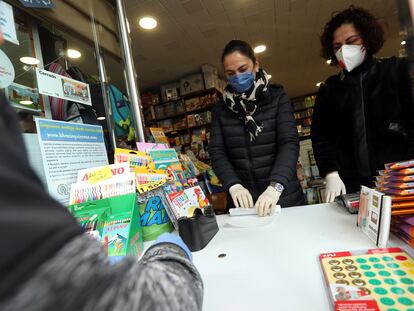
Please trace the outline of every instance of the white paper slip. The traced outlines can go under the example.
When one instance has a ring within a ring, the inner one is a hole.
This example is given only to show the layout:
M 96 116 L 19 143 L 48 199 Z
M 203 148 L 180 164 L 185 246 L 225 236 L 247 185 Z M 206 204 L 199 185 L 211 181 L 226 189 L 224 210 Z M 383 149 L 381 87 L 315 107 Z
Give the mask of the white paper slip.
M 267 216 L 263 217 L 257 215 L 255 210 L 255 214 L 244 214 L 243 217 L 235 217 L 235 215 L 231 215 L 228 219 L 226 224 L 229 226 L 233 227 L 242 228 L 247 228 L 262 227 L 271 224 L 278 216 L 281 212 L 281 208 L 278 204 L 276 207 L 275 213 L 271 216 Z M 253 210 L 255 209 L 244 209 L 247 210 Z M 237 215 L 238 211 L 236 211 Z M 231 208 L 230 211 L 232 210 Z
M 256 209 L 254 208 L 233 208 L 229 210 L 230 217 L 231 216 L 242 216 L 257 215 Z M 279 205 L 277 205 L 275 209 L 275 214 L 280 213 L 281 211 L 281 206 Z
M 231 208 L 229 211 L 230 216 L 243 216 L 252 215 L 256 215 L 257 213 L 255 208 Z

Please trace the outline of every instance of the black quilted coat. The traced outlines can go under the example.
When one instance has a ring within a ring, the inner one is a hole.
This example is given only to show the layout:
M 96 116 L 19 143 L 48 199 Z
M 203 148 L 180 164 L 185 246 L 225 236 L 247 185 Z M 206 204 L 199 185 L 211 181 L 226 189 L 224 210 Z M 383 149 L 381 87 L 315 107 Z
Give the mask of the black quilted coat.
M 312 124 L 312 141 L 315 158 L 322 178 L 331 171 L 338 171 L 347 188 L 347 192 L 355 192 L 360 189 L 360 185 L 373 186 L 374 175 L 379 174 L 375 171 L 383 169 L 385 163 L 405 160 L 414 158 L 414 105 L 412 96 L 411 81 L 405 59 L 393 57 L 384 59 L 369 59 L 352 71 L 341 76 L 340 74 L 328 78 L 324 85 L 320 87 L 316 102 Z
M 254 202 L 272 181 L 281 183 L 286 188 L 278 203 L 283 207 L 301 205 L 305 203 L 303 193 L 297 178 L 296 168 L 299 152 L 299 141 L 291 102 L 281 86 L 271 86 L 257 100 L 257 110 L 253 116 L 258 124 L 262 123 L 264 128 L 254 141 L 250 141 L 250 137 L 242 120 L 226 106 L 223 100 L 219 101 L 213 110 L 213 117 L 212 130 L 209 150 L 213 168 L 226 190 L 236 184 L 241 184 L 251 192 Z M 227 207 L 233 207 L 231 198 Z

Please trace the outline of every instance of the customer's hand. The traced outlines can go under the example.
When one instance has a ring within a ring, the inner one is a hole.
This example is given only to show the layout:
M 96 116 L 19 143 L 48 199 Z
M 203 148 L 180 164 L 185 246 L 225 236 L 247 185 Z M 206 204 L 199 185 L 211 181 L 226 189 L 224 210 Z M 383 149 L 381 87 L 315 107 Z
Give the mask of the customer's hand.
M 174 244 L 178 246 L 182 249 L 184 250 L 191 262 L 192 260 L 192 253 L 179 235 L 166 232 L 166 233 L 161 234 L 156 240 L 154 244 L 154 245 L 158 244 L 167 243 Z
M 276 205 L 279 200 L 281 193 L 277 191 L 274 187 L 269 186 L 260 196 L 257 201 L 255 205 L 256 210 L 258 215 L 261 216 L 265 216 L 272 215 L 275 211 Z
M 325 179 L 326 183 L 325 197 L 325 201 L 326 203 L 330 203 L 334 201 L 336 197 L 342 194 L 346 194 L 346 188 L 337 171 L 330 173 L 326 175 Z
M 234 205 L 237 209 L 237 207 L 245 208 L 249 208 L 253 207 L 253 200 L 251 195 L 249 191 L 240 184 L 237 184 L 230 187 L 229 192 L 233 200 Z

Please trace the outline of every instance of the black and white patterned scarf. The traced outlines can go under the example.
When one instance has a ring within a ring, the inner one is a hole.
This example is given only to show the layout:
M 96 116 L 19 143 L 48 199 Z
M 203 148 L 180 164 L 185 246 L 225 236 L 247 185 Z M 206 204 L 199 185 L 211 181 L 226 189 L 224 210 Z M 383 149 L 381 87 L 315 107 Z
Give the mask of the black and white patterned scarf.
M 256 74 L 255 82 L 248 90 L 242 93 L 238 93 L 232 88 L 230 83 L 226 88 L 223 94 L 223 98 L 225 103 L 229 109 L 235 113 L 240 119 L 244 120 L 246 128 L 250 135 L 250 140 L 252 141 L 262 132 L 263 128 L 263 124 L 257 124 L 253 116 L 257 109 L 256 100 L 261 94 L 266 92 L 268 88 L 269 80 L 267 73 L 263 69 L 259 69 L 259 70 Z

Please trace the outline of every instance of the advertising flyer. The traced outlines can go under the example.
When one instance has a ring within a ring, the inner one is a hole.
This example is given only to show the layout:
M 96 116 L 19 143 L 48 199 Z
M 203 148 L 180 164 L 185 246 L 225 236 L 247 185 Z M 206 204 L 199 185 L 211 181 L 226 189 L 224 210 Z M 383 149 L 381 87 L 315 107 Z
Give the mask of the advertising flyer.
M 76 102 L 87 105 L 92 105 L 90 92 L 89 85 L 85 83 L 60 75 L 44 70 L 36 68 L 36 74 L 38 85 L 39 93 L 45 95 L 61 98 L 70 101 Z
M 48 189 L 50 194 L 61 203 L 66 206 L 69 204 L 69 197 L 71 184 L 77 182 L 78 171 L 82 169 L 86 169 L 98 166 L 108 165 L 108 162 L 102 127 L 91 125 L 49 120 L 37 118 L 36 121 L 37 132 Z
M 3 33 L 4 39 L 14 44 L 19 45 L 19 40 L 18 42 L 17 36 L 12 6 L 5 2 L 0 0 L 0 27 Z

